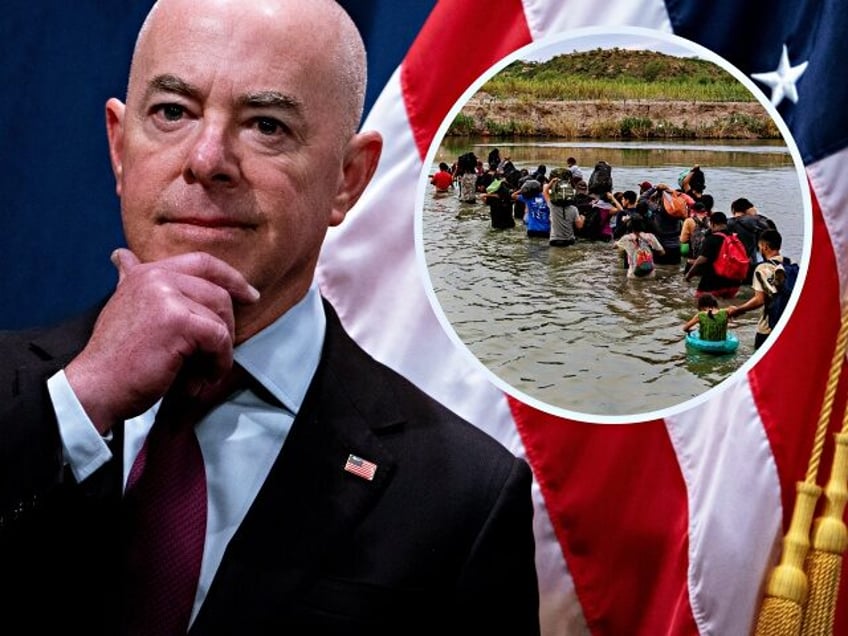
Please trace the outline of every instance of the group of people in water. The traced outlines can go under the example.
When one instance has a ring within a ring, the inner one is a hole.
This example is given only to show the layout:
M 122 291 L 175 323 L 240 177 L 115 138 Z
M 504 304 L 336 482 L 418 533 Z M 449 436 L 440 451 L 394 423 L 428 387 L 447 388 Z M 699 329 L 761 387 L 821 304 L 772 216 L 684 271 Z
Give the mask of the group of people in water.
M 687 281 L 697 276 L 698 313 L 682 327 L 688 333 L 694 331 L 687 343 L 728 341 L 727 319 L 762 307 L 753 348 L 761 347 L 785 307 L 797 276 L 798 265 L 780 254 L 782 238 L 774 222 L 760 213 L 751 201 L 743 197 L 732 201 L 730 215 L 713 210 L 714 198 L 706 191 L 705 173 L 698 164 L 681 172 L 675 185 L 642 181 L 638 190 L 614 191 L 610 164 L 599 160 L 587 177 L 573 156 L 568 158 L 564 167 L 548 171 L 544 164 L 532 170 L 517 167 L 495 148 L 488 155 L 486 165 L 472 151 L 459 156 L 452 166 L 442 162 L 429 180 L 437 192 L 455 192 L 461 201 L 488 205 L 492 228 L 507 229 L 522 223 L 528 237 L 547 240 L 553 248 L 569 247 L 579 240 L 613 243 L 620 251 L 627 278 L 646 279 L 655 276 L 655 264 L 679 265 Z M 754 295 L 742 304 L 719 308 L 718 299 L 734 299 L 742 286 L 750 286 Z

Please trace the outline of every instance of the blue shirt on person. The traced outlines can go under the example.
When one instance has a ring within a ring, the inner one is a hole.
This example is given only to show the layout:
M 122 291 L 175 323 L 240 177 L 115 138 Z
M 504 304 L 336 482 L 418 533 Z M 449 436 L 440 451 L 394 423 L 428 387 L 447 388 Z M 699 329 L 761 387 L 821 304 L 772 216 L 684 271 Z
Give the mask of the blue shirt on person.
M 545 233 L 550 231 L 550 211 L 545 198 L 541 194 L 531 197 L 526 197 L 522 194 L 516 198 L 525 204 L 525 210 L 524 222 L 528 231 Z

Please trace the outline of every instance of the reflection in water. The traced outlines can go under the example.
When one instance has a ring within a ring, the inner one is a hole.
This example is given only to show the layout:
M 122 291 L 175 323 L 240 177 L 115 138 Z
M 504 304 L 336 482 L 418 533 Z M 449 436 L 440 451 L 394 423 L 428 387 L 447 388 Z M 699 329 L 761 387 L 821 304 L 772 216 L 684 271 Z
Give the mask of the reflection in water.
M 492 373 L 520 391 L 553 406 L 583 413 L 610 415 L 642 413 L 665 408 L 698 395 L 723 380 L 751 357 L 757 311 L 738 318 L 730 325 L 741 341 L 738 351 L 733 355 L 717 356 L 686 350 L 681 325 L 695 313 L 694 284 L 685 282 L 677 266 L 659 266 L 654 280 L 627 280 L 618 251 L 609 244 L 582 242 L 568 248 L 550 248 L 545 239 L 527 239 L 522 224 L 511 230 L 491 230 L 486 206 L 461 203 L 452 195 L 437 197 L 428 194 L 424 204 L 423 234 L 426 259 L 436 297 L 458 336 Z M 800 261 L 803 225 L 798 178 L 793 167 L 728 169 L 707 166 L 707 190 L 717 198 L 717 209 L 727 209 L 732 198 L 746 196 L 775 221 L 784 236 L 785 254 Z M 613 170 L 616 190 L 631 187 L 618 183 L 637 183 L 655 173 L 670 182 L 684 166 L 660 169 L 616 166 Z M 745 288 L 733 302 L 739 304 L 752 293 Z M 531 167 L 542 162 L 535 156 L 518 167 Z

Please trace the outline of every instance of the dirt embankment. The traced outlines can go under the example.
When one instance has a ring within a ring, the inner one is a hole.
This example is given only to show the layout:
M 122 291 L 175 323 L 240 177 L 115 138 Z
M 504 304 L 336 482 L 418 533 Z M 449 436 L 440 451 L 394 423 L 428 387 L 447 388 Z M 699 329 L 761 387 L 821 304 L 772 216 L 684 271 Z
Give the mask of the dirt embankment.
M 779 137 L 779 131 L 770 116 L 758 102 L 700 102 L 628 100 L 572 101 L 513 99 L 498 99 L 479 92 L 465 105 L 448 134 L 467 135 L 502 135 L 583 138 L 615 137 L 622 138 L 733 138 L 746 139 Z

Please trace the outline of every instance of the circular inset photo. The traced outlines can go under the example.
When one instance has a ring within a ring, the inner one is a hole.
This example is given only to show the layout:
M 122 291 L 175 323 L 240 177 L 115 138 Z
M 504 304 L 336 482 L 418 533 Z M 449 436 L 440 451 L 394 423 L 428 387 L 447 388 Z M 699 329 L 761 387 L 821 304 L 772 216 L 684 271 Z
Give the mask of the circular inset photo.
M 550 413 L 591 421 L 611 422 L 664 416 L 717 389 L 730 375 L 750 368 L 778 336 L 799 294 L 810 244 L 811 201 L 800 155 L 777 111 L 750 79 L 708 50 L 676 36 L 632 28 L 613 32 L 590 29 L 535 43 L 502 60 L 467 91 L 443 123 L 428 154 L 419 186 L 416 245 L 434 307 L 448 333 L 470 353 L 505 391 Z

